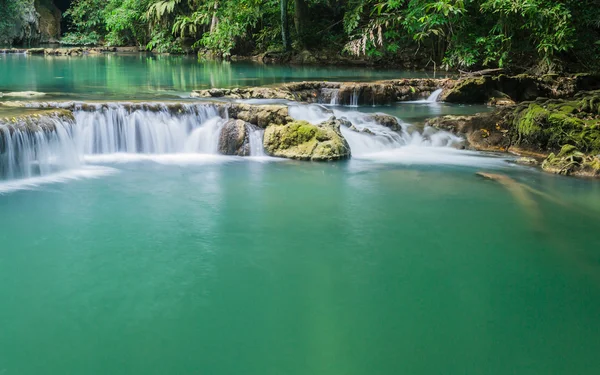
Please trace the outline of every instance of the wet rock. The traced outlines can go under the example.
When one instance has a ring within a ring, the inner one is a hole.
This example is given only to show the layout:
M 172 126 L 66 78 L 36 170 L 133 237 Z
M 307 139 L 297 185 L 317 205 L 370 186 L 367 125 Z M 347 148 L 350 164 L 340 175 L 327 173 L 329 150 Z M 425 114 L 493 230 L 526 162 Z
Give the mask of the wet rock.
M 469 116 L 457 116 L 449 115 L 427 120 L 426 125 L 460 135 L 465 136 L 469 148 L 478 150 L 491 151 L 507 151 L 510 146 L 511 142 L 509 130 L 502 126 L 502 113 L 486 113 Z
M 516 164 L 531 166 L 535 166 L 541 164 L 535 158 L 529 157 L 521 157 L 516 160 L 515 161 Z
M 208 98 L 213 97 L 223 97 L 235 99 L 276 99 L 289 100 L 313 103 L 317 102 L 330 103 L 334 94 L 337 98 L 337 104 L 344 105 L 382 105 L 405 100 L 413 100 L 425 98 L 432 92 L 441 87 L 448 85 L 449 80 L 441 79 L 403 79 L 397 80 L 370 82 L 361 83 L 351 82 L 344 83 L 316 81 L 288 83 L 275 87 L 260 87 L 232 89 L 219 89 L 218 96 L 209 90 L 195 90 L 191 93 L 192 97 Z
M 314 125 L 304 121 L 295 121 L 285 125 L 271 125 L 266 129 L 264 137 L 264 146 L 267 153 L 273 156 L 302 160 L 323 161 L 328 161 L 346 159 L 350 157 L 350 148 L 347 142 L 340 132 L 340 122 L 334 118 L 331 119 L 318 125 Z
M 242 120 L 228 120 L 223 126 L 220 134 L 218 148 L 220 153 L 226 155 L 249 156 L 251 152 L 249 136 L 252 129 L 255 126 Z
M 367 120 L 372 121 L 378 124 L 386 127 L 394 131 L 399 131 L 402 129 L 400 124 L 397 118 L 393 116 L 385 114 L 376 114 L 367 116 Z

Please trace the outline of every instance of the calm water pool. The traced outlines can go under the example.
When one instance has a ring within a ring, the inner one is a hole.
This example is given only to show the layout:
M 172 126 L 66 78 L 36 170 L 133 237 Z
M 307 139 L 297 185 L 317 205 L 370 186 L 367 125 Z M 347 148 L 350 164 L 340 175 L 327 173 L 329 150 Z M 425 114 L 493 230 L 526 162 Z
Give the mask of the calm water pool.
M 188 97 L 192 90 L 214 87 L 228 87 L 255 86 L 305 80 L 356 81 L 398 78 L 403 77 L 433 77 L 433 74 L 381 69 L 342 67 L 327 67 L 267 65 L 247 62 L 220 63 L 216 62 L 198 62 L 196 58 L 185 56 L 159 56 L 144 54 L 119 55 L 111 54 L 73 57 L 48 57 L 11 54 L 0 55 L 0 91 L 37 91 L 47 93 L 53 98 L 107 100 L 162 99 Z
M 0 181 L 0 375 L 79 374 L 323 374 L 327 375 L 466 374 L 594 375 L 600 373 L 600 182 L 559 177 L 511 164 L 508 157 L 410 143 L 370 154 L 368 142 L 352 139 L 363 150 L 347 163 L 305 163 L 264 157 L 239 158 L 200 153 L 84 155 L 84 163 L 56 174 L 25 180 Z M 392 77 L 394 73 L 306 68 L 303 78 L 292 68 L 267 68 L 241 64 L 199 65 L 188 59 L 132 56 L 45 60 L 20 56 L 0 56 L 0 88 L 57 92 L 82 98 L 156 95 L 160 97 L 202 86 L 270 83 L 299 79 L 358 77 L 362 79 Z M 464 114 L 487 108 L 404 103 L 397 106 L 359 109 L 392 113 L 409 123 L 442 113 Z M 474 175 L 479 171 L 509 175 L 518 185 L 516 195 L 498 183 Z M 153 126 L 176 125 L 176 117 L 153 113 L 138 117 Z M 124 120 L 79 113 L 89 127 Z

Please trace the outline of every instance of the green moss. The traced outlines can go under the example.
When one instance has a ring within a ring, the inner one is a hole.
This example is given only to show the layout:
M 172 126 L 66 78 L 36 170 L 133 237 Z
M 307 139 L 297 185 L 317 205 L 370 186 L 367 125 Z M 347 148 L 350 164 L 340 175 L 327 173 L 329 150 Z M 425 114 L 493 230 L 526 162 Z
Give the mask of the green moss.
M 350 156 L 349 146 L 339 131 L 339 124 L 336 120 L 323 123 L 317 126 L 304 121 L 295 121 L 285 125 L 271 125 L 265 130 L 264 141 L 265 150 L 271 155 L 281 157 L 304 160 L 337 160 L 347 158 Z
M 524 110 L 517 116 L 515 124 L 518 131 L 519 135 L 524 136 L 532 136 L 541 132 L 542 128 L 541 124 L 543 124 L 546 120 L 549 115 L 549 111 L 534 102 L 533 104 L 530 104 L 528 108 Z

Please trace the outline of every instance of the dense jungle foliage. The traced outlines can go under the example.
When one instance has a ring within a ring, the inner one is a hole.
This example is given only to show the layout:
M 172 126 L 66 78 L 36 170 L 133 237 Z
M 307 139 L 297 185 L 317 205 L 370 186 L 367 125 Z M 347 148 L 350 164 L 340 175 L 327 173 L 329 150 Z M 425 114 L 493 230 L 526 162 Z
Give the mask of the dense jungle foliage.
M 431 67 L 457 69 L 510 66 L 531 69 L 540 73 L 561 71 L 566 69 L 597 70 L 600 58 L 600 0 L 293 0 L 73 0 L 65 14 L 68 27 L 62 43 L 77 45 L 138 45 L 151 50 L 174 53 L 201 51 L 227 58 L 233 54 L 248 54 L 268 51 L 321 50 L 344 53 L 357 58 L 391 62 L 400 54 L 418 54 L 427 58 Z M 15 4 L 33 0 L 3 0 L 0 15 L 15 13 Z M 1 17 L 0 28 L 5 26 L 7 18 Z

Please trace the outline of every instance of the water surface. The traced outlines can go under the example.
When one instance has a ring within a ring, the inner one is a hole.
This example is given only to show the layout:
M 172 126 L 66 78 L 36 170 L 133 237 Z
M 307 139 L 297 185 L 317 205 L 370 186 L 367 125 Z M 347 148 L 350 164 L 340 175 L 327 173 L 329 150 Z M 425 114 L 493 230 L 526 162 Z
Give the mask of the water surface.
M 111 54 L 80 56 L 34 56 L 14 54 L 0 55 L 0 92 L 15 91 L 37 91 L 46 93 L 55 98 L 95 100 L 170 99 L 190 96 L 191 90 L 215 87 L 221 88 L 255 86 L 307 80 L 348 81 L 359 81 L 383 79 L 434 76 L 423 72 L 408 72 L 395 70 L 354 67 L 336 67 L 269 65 L 247 62 L 199 62 L 196 58 L 188 56 L 160 56 L 142 53 L 143 54 Z
M 32 159 L 32 168 L 2 154 L 0 159 L 23 167 L 0 183 L 0 375 L 127 374 L 338 374 L 563 375 L 600 373 L 600 235 L 600 182 L 543 174 L 538 169 L 516 166 L 509 155 L 456 150 L 457 137 L 411 126 L 432 115 L 483 112 L 487 107 L 421 103 L 355 108 L 291 104 L 292 116 L 316 122 L 333 115 L 350 118 L 358 130 L 371 129 L 373 135 L 342 128 L 352 148 L 353 160 L 337 163 L 298 162 L 265 157 L 238 158 L 216 155 L 216 141 L 222 121 L 213 111 L 188 103 L 178 113 L 161 110 L 129 112 L 117 104 L 75 113 L 76 122 L 56 122 L 63 131 L 55 139 L 32 137 L 27 144 L 18 132 L 3 132 L 29 148 L 13 154 Z M 0 91 L 43 90 L 51 98 L 107 100 L 167 99 L 200 87 L 269 84 L 299 79 L 351 80 L 399 77 L 401 72 L 352 69 L 268 67 L 245 64 L 199 64 L 194 59 L 107 55 L 72 58 L 0 56 Z M 384 112 L 400 117 L 404 131 L 397 133 L 369 121 L 365 113 Z M 513 192 L 497 182 L 475 176 L 477 171 L 506 175 L 514 180 Z

